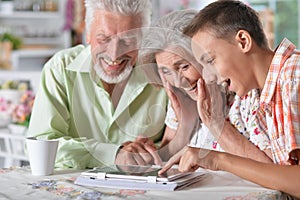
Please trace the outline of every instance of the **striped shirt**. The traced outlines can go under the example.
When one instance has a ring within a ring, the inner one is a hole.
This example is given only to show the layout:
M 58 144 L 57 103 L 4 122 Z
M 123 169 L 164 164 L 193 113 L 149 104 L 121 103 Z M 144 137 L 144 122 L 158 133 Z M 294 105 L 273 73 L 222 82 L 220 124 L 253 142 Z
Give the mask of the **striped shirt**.
M 268 133 L 271 145 L 274 161 L 275 163 L 284 164 L 288 164 L 289 153 L 295 149 L 300 148 L 300 73 L 300 51 L 297 51 L 295 45 L 285 38 L 277 48 L 271 64 L 269 70 L 265 84 L 261 94 L 260 105 L 267 121 Z

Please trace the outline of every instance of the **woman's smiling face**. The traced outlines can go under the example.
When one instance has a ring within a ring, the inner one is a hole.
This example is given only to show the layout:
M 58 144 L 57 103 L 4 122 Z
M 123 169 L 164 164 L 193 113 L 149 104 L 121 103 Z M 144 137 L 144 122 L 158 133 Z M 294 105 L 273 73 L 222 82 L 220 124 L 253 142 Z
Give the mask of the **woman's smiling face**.
M 166 81 L 173 86 L 183 89 L 192 99 L 196 101 L 197 99 L 197 82 L 200 77 L 201 79 L 201 71 L 200 73 L 201 67 L 197 68 L 185 59 L 183 58 L 187 56 L 180 56 L 176 54 L 175 55 L 175 51 L 171 51 L 165 50 L 167 51 L 162 51 L 155 54 L 156 61 L 158 66 L 159 73 L 165 81 Z

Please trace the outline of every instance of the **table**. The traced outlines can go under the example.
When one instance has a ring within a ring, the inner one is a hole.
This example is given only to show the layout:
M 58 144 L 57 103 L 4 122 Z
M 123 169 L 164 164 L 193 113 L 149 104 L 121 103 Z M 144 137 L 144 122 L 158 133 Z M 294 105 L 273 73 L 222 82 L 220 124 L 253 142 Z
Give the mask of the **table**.
M 243 199 L 252 200 L 256 199 L 271 200 L 287 199 L 287 195 L 278 191 L 264 188 L 240 178 L 232 174 L 223 171 L 215 172 L 201 169 L 208 175 L 203 180 L 183 190 L 177 191 L 142 191 L 126 190 L 102 188 L 92 188 L 80 186 L 73 183 L 74 181 L 81 171 L 71 170 L 64 170 L 56 169 L 53 175 L 49 176 L 32 176 L 29 167 L 13 167 L 6 169 L 0 169 L 0 183 L 1 187 L 0 194 L 0 199 L 20 199 L 24 200 L 29 199 L 45 199 L 49 200 L 56 199 L 83 199 L 87 200 L 114 199 L 124 199 L 128 200 L 132 199 L 145 200 L 151 200 L 170 199 L 174 200 L 179 199 L 196 200 L 235 200 L 239 200 Z

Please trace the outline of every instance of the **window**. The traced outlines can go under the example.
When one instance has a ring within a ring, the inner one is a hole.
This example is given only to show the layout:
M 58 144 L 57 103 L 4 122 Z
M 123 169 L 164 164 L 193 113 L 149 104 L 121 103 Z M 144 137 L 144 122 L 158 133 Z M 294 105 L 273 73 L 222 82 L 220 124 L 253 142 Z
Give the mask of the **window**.
M 273 46 L 276 47 L 281 42 L 283 38 L 287 38 L 296 45 L 300 47 L 299 34 L 299 16 L 300 0 L 248 0 L 249 4 L 257 11 L 267 10 L 271 10 L 274 14 L 273 30 L 274 32 L 274 42 Z

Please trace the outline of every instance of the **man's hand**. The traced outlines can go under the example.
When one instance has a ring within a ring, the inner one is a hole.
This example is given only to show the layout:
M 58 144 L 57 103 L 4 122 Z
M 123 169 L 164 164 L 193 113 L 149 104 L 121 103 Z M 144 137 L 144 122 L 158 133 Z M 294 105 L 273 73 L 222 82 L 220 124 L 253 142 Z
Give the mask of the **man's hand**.
M 116 157 L 115 164 L 120 165 L 151 165 L 153 164 L 158 165 L 162 165 L 162 161 L 157 152 L 157 150 L 152 140 L 148 138 L 143 137 L 139 137 L 134 141 L 133 142 L 129 141 L 122 144 L 122 148 L 119 151 Z

